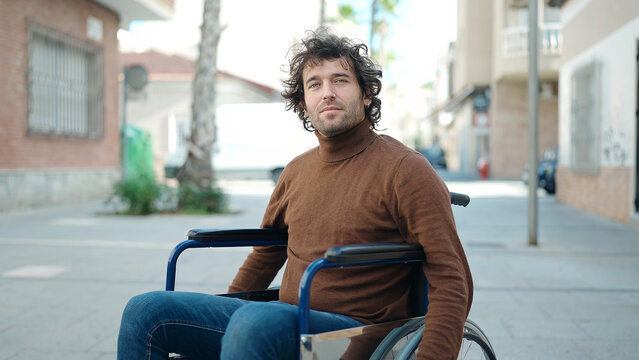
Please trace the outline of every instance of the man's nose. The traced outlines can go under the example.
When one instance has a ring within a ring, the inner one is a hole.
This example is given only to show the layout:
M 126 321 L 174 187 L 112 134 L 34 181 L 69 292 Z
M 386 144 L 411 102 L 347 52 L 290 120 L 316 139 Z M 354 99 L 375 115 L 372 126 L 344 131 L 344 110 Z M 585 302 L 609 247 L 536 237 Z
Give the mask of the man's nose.
M 323 101 L 324 100 L 334 100 L 335 98 L 335 93 L 333 87 L 330 85 L 328 85 L 324 87 Z

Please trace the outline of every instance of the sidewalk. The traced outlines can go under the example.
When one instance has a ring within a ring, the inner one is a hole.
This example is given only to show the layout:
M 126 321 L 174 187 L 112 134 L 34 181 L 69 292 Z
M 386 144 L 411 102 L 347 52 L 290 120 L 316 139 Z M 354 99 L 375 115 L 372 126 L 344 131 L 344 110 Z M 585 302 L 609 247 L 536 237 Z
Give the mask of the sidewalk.
M 518 182 L 451 181 L 447 183 L 451 191 L 468 193 L 472 199 L 468 208 L 455 208 L 456 221 L 474 276 L 475 296 L 470 318 L 476 321 L 489 336 L 499 359 L 635 359 L 639 354 L 639 231 L 557 203 L 554 197 L 541 195 L 539 199 L 539 246 L 527 246 L 527 189 Z M 183 239 L 187 229 L 200 227 L 213 228 L 258 227 L 268 196 L 269 184 L 229 183 L 232 209 L 241 210 L 238 214 L 209 216 L 155 215 L 144 217 L 106 215 L 100 203 L 93 203 L 0 214 L 0 349 L 0 360 L 81 360 L 114 359 L 121 312 L 128 298 L 140 292 L 163 289 L 166 262 L 171 247 Z M 223 292 L 248 251 L 244 249 L 208 250 L 185 251 L 178 267 L 177 290 Z
M 457 225 L 466 250 L 474 277 L 475 297 L 470 318 L 479 323 L 491 340 L 499 359 L 639 359 L 639 233 L 625 226 L 557 203 L 554 197 L 541 195 L 539 199 L 539 216 L 538 247 L 528 246 L 527 213 L 527 197 L 517 197 L 514 190 L 509 196 L 482 195 L 480 188 L 468 191 L 473 199 L 468 208 L 456 210 Z M 452 191 L 462 191 L 469 183 L 448 184 Z M 490 187 L 492 182 L 487 182 L 482 190 Z

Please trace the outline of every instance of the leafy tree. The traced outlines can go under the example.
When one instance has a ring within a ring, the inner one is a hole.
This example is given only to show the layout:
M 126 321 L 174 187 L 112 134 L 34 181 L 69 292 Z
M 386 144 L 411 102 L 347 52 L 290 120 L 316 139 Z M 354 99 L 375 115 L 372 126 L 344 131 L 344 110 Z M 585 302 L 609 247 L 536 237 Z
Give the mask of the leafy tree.
M 372 0 L 371 3 L 369 43 L 371 54 L 382 66 L 386 65 L 395 60 L 395 53 L 384 48 L 385 41 L 388 36 L 388 29 L 389 25 L 388 18 L 396 16 L 395 9 L 400 0 Z M 351 4 L 339 4 L 338 11 L 339 16 L 337 21 L 350 21 L 357 22 L 356 18 L 357 13 Z
M 389 26 L 388 17 L 396 16 L 395 9 L 400 0 L 373 0 L 371 4 L 371 15 L 370 38 L 371 50 L 372 54 L 383 66 L 393 61 L 395 57 L 394 53 L 385 49 L 384 47 L 385 41 L 388 35 L 388 28 Z

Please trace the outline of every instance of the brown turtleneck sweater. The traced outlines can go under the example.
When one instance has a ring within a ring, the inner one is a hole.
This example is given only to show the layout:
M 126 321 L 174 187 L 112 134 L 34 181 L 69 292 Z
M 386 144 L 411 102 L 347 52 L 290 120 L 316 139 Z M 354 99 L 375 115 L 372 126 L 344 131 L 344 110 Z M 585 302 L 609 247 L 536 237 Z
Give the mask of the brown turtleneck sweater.
M 424 157 L 390 137 L 370 131 L 367 120 L 338 137 L 327 138 L 316 132 L 320 146 L 302 154 L 287 165 L 272 195 L 262 223 L 263 228 L 288 228 L 289 238 L 288 247 L 256 247 L 243 264 L 230 287 L 229 291 L 249 291 L 266 289 L 288 258 L 280 291 L 280 301 L 297 305 L 300 276 L 310 262 L 322 257 L 328 248 L 341 245 L 377 242 L 398 242 L 419 243 L 425 250 L 426 260 L 422 268 L 429 281 L 427 324 L 420 344 L 419 359 L 456 359 L 461 341 L 464 322 L 468 314 L 472 299 L 472 279 L 466 258 L 457 234 L 447 188 Z M 312 283 L 311 309 L 347 315 L 365 323 L 376 323 L 408 317 L 409 265 L 387 266 L 321 270 Z

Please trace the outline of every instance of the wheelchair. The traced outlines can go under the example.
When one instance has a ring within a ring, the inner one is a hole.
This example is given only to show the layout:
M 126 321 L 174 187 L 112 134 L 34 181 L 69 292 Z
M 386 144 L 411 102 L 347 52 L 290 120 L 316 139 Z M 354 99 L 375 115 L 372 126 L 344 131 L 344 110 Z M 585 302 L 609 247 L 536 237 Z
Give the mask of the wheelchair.
M 382 360 L 394 359 L 399 360 L 416 359 L 416 351 L 421 338 L 424 325 L 424 319 L 428 306 L 427 290 L 429 285 L 420 267 L 415 267 L 413 284 L 411 291 L 411 318 L 322 333 L 309 334 L 310 286 L 314 275 L 322 269 L 391 264 L 417 264 L 423 262 L 425 257 L 423 250 L 419 245 L 403 243 L 370 243 L 335 247 L 328 249 L 323 257 L 311 263 L 303 274 L 300 281 L 298 312 L 298 329 L 300 336 L 299 358 L 303 360 L 344 360 L 359 359 Z M 287 246 L 287 229 L 239 229 L 229 230 L 193 229 L 188 231 L 187 239 L 176 246 L 171 252 L 168 262 L 166 280 L 166 291 L 174 291 L 177 263 L 178 258 L 183 251 L 190 248 L 234 247 L 245 246 Z M 462 345 L 457 359 L 474 359 L 495 360 L 496 356 L 488 337 L 477 324 L 467 319 L 464 326 Z M 263 291 L 225 294 L 220 295 L 258 301 L 270 301 L 278 299 L 278 288 L 271 288 Z M 452 205 L 467 206 L 471 199 L 467 195 L 451 192 L 451 201 Z M 186 359 L 176 353 L 171 359 Z

